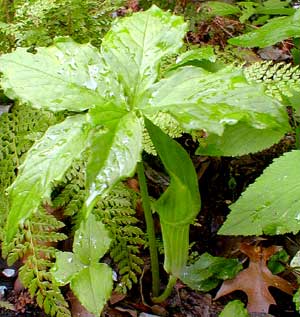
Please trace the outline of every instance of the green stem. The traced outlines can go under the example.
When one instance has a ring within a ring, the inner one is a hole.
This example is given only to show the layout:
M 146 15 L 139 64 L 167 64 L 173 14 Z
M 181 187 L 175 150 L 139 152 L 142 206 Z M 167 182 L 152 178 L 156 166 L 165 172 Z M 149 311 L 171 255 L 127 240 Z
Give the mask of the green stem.
M 295 140 L 296 138 L 295 143 L 296 149 L 300 149 L 300 127 L 298 124 L 295 130 Z
M 150 205 L 150 201 L 147 186 L 144 170 L 143 162 L 139 162 L 137 165 L 137 171 L 142 200 L 147 230 L 148 239 L 149 243 L 150 256 L 152 276 L 152 292 L 154 297 L 157 297 L 159 294 L 160 279 L 159 278 L 159 266 L 157 250 L 155 233 L 154 224 L 152 213 Z
M 154 303 L 160 303 L 164 301 L 171 295 L 173 288 L 176 283 L 177 279 L 175 276 L 170 275 L 168 283 L 163 293 L 158 297 L 151 298 Z

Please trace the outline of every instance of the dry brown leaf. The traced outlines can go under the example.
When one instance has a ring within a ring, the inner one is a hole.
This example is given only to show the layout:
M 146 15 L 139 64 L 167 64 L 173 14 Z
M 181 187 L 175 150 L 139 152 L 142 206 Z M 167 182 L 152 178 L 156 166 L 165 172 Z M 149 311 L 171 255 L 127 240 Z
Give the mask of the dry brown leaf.
M 238 274 L 234 279 L 230 280 L 224 281 L 220 289 L 216 295 L 215 300 L 230 293 L 237 290 L 245 292 L 248 297 L 248 303 L 247 308 L 249 312 L 268 313 L 269 306 L 276 303 L 268 288 L 272 286 L 279 289 L 284 292 L 292 295 L 294 288 L 289 282 L 278 276 L 271 273 L 267 266 L 268 259 L 275 253 L 280 250 L 280 247 L 274 246 L 266 248 L 258 246 L 254 246 L 244 243 L 240 245 L 240 250 L 250 258 L 249 266 Z

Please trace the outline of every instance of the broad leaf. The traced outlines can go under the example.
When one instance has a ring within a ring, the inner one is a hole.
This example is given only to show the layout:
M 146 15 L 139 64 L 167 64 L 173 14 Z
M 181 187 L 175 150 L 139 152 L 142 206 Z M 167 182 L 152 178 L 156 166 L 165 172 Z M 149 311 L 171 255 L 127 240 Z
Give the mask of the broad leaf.
M 250 316 L 247 310 L 242 302 L 238 300 L 234 300 L 234 301 L 229 302 L 225 307 L 219 316 L 220 317 L 248 317 Z
M 79 158 L 84 149 L 86 148 L 89 135 L 89 130 L 85 115 L 76 115 L 68 118 L 63 122 L 53 126 L 48 129 L 45 134 L 29 151 L 24 162 L 20 167 L 18 176 L 15 181 L 9 189 L 11 204 L 6 227 L 7 235 L 6 235 L 8 242 L 16 232 L 18 224 L 35 212 L 43 200 L 49 200 L 53 184 L 61 180 L 74 159 Z
M 179 144 L 164 133 L 147 119 L 145 118 L 146 127 L 157 152 L 170 177 L 170 185 L 155 204 L 155 207 L 159 214 L 162 230 L 165 255 L 165 261 L 164 266 L 166 271 L 176 276 L 178 276 L 182 268 L 186 263 L 188 254 L 189 240 L 189 226 L 194 220 L 200 209 L 200 199 L 197 176 L 194 167 L 190 158 L 183 148 Z
M 204 4 L 205 7 L 208 7 L 210 16 L 211 15 L 225 16 L 230 15 L 238 15 L 241 13 L 242 13 L 237 4 L 233 5 L 230 4 L 225 2 L 213 1 L 209 1 Z
M 178 68 L 184 66 L 190 65 L 205 68 L 203 69 L 211 68 L 215 69 L 217 64 L 216 61 L 216 55 L 215 55 L 213 47 L 209 46 L 205 46 L 207 47 L 203 47 L 187 51 L 183 53 L 176 58 L 176 63 L 168 67 L 167 71 L 173 71 Z
M 233 71 L 230 67 L 215 73 L 209 73 L 200 68 L 188 66 L 174 71 L 170 76 L 162 80 L 153 87 L 152 97 L 149 101 L 148 108 L 143 109 L 145 113 L 150 113 L 158 110 L 169 111 L 181 124 L 187 130 L 198 130 L 202 129 L 206 130 L 209 134 L 222 135 L 226 126 L 231 125 L 231 131 L 238 122 L 243 122 L 253 129 L 256 129 L 264 132 L 260 140 L 250 143 L 248 148 L 246 142 L 243 148 L 244 154 L 255 150 L 257 151 L 261 149 L 262 145 L 269 146 L 280 139 L 289 128 L 286 111 L 282 105 L 269 97 L 264 95 L 263 87 L 258 85 L 249 85 L 240 71 Z M 264 136 L 267 132 L 270 135 L 267 141 Z M 237 125 L 236 130 L 240 130 L 240 125 Z M 260 138 L 259 132 L 255 135 Z M 259 148 L 255 149 L 258 143 Z
M 60 251 L 56 253 L 56 262 L 54 266 L 52 267 L 51 271 L 52 275 L 54 278 L 55 282 L 59 284 L 61 286 L 63 286 L 69 283 L 72 279 L 77 274 L 85 267 L 78 257 L 71 252 L 64 252 Z
M 196 262 L 189 266 L 187 266 L 181 271 L 180 275 L 180 279 L 191 288 L 198 291 L 207 292 L 216 287 L 222 280 L 229 279 L 233 278 L 242 268 L 242 266 L 237 259 L 228 259 L 220 257 L 215 257 L 207 253 L 203 253 Z
M 38 48 L 36 54 L 29 53 L 25 48 L 18 48 L 15 52 L 0 56 L 0 70 L 4 75 L 1 83 L 6 95 L 12 98 L 17 98 L 24 102 L 31 104 L 34 108 L 43 108 L 55 111 L 65 110 L 77 111 L 81 111 L 103 102 L 103 88 L 102 83 L 104 80 L 101 72 L 105 72 L 102 68 L 100 55 L 94 47 L 88 44 L 79 44 L 67 39 L 58 39 L 53 46 L 46 48 Z
M 112 273 L 113 275 L 112 269 L 103 263 L 94 263 L 88 267 L 84 268 L 81 272 L 72 279 L 70 286 L 72 290 L 76 296 L 85 308 L 96 316 L 99 316 L 106 302 L 109 298 L 111 294 L 113 286 Z
M 292 37 L 296 38 L 300 36 L 300 8 L 292 16 L 275 18 L 268 23 L 256 30 L 234 38 L 228 40 L 230 44 L 246 47 L 261 47 L 261 48 L 273 45 L 285 39 Z
M 101 111 L 99 119 L 96 115 L 100 114 L 95 110 L 95 114 L 91 111 L 92 120 L 98 124 L 102 123 L 107 131 L 105 133 L 96 131 L 92 137 L 91 144 L 91 153 L 87 168 L 87 184 L 90 190 L 89 196 L 86 202 L 87 214 L 89 213 L 95 202 L 96 198 L 107 193 L 110 188 L 114 185 L 122 178 L 132 176 L 135 170 L 136 164 L 140 159 L 140 155 L 142 150 L 142 134 L 143 128 L 139 118 L 132 112 L 115 111 L 112 109 L 108 116 L 104 115 L 101 122 Z
M 300 229 L 300 151 L 296 150 L 285 154 L 276 160 L 268 167 L 267 167 L 262 175 L 256 179 L 255 183 L 251 184 L 237 201 L 230 206 L 231 211 L 227 219 L 221 228 L 218 234 L 233 235 L 258 235 L 267 234 L 272 235 L 292 232 L 296 234 Z
M 86 221 L 83 221 L 80 226 L 79 230 L 76 231 L 73 244 L 73 250 L 74 254 L 79 257 L 80 261 L 86 265 L 98 262 L 100 258 L 102 258 L 109 248 L 111 240 L 109 237 L 109 235 L 102 222 L 96 220 L 95 215 L 91 214 Z
M 161 10 L 153 5 L 148 11 L 134 14 L 134 18 L 130 17 L 122 19 L 115 23 L 111 29 L 104 38 L 102 44 L 102 53 L 114 76 L 124 88 L 125 95 L 128 96 L 128 102 L 131 107 L 138 107 L 141 97 L 149 86 L 157 79 L 159 63 L 162 57 L 175 53 L 182 45 L 182 39 L 186 31 L 186 25 L 182 17 L 172 15 Z
M 76 232 L 73 244 L 73 253 L 69 252 L 58 252 L 56 255 L 56 262 L 51 271 L 55 281 L 60 285 L 65 285 L 69 282 L 71 288 L 84 307 L 97 316 L 100 314 L 106 302 L 109 298 L 112 291 L 113 281 L 113 272 L 105 263 L 98 263 L 100 258 L 105 254 L 109 247 L 110 241 L 109 234 L 102 223 L 96 220 L 95 216 L 92 214 L 84 221 Z
M 226 125 L 223 135 L 221 136 L 214 134 L 210 134 L 202 140 L 199 147 L 195 153 L 199 155 L 220 156 L 236 156 L 243 155 L 247 153 L 253 153 L 265 149 L 278 142 L 283 137 L 283 132 L 280 128 L 271 130 L 269 129 L 258 129 L 247 124 L 247 122 L 241 121 L 233 125 Z

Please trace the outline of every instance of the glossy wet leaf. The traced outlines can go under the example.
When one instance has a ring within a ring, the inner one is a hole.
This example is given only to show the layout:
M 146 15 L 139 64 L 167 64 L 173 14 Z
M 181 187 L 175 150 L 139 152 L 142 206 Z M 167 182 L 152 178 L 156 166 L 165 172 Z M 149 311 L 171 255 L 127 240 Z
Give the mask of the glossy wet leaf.
M 275 100 L 264 95 L 264 88 L 259 85 L 249 85 L 240 71 L 227 68 L 214 73 L 207 72 L 201 68 L 190 66 L 178 69 L 172 73 L 166 78 L 154 85 L 150 105 L 143 110 L 146 112 L 167 111 L 173 115 L 187 131 L 204 129 L 209 133 L 221 136 L 226 126 L 233 126 L 239 122 L 243 123 L 266 134 L 268 130 L 271 136 L 267 143 L 263 134 L 260 141 L 255 139 L 252 143 L 245 143 L 243 149 L 244 154 L 254 151 L 257 145 L 259 145 L 257 151 L 264 145 L 272 145 L 274 141 L 279 139 L 289 128 L 285 108 Z M 260 139 L 260 135 L 256 132 L 257 138 Z M 239 125 L 236 130 L 241 127 Z
M 165 267 L 166 271 L 174 275 L 178 275 L 183 266 L 186 263 L 188 251 L 188 240 L 189 226 L 194 220 L 200 209 L 200 199 L 197 176 L 192 162 L 188 154 L 179 144 L 164 133 L 147 119 L 145 119 L 146 128 L 161 160 L 166 170 L 170 177 L 170 184 L 166 191 L 163 193 L 155 204 L 155 208 L 159 215 L 162 228 L 165 256 Z
M 290 38 L 296 38 L 300 37 L 300 9 L 298 9 L 292 16 L 275 18 L 263 26 L 256 30 L 234 38 L 227 40 L 231 44 L 236 45 L 244 47 L 261 47 L 261 48 L 273 45 L 283 40 Z
M 95 216 L 91 214 L 88 219 L 82 222 L 79 229 L 76 231 L 73 244 L 73 252 L 60 252 L 56 253 L 56 262 L 51 271 L 54 280 L 60 285 L 65 285 L 69 283 L 72 290 L 85 308 L 90 312 L 98 316 L 101 312 L 106 302 L 109 298 L 111 294 L 113 285 L 113 274 L 112 270 L 107 264 L 99 263 L 99 259 L 109 250 L 110 241 L 109 234 L 102 223 L 96 220 Z
M 20 166 L 18 176 L 15 181 L 9 189 L 9 193 L 11 204 L 6 227 L 7 240 L 11 239 L 17 231 L 18 225 L 36 211 L 42 202 L 50 199 L 52 189 L 54 184 L 58 183 L 63 177 L 65 173 L 72 163 L 74 159 L 79 158 L 83 150 L 86 148 L 89 135 L 89 130 L 85 115 L 77 115 L 72 117 L 68 117 L 65 121 L 49 128 L 41 139 L 34 144 L 27 154 L 24 163 Z
M 101 52 L 110 68 L 112 77 L 117 77 L 124 89 L 124 94 L 129 98 L 128 102 L 131 107 L 137 107 L 141 101 L 142 96 L 150 86 L 157 79 L 159 62 L 163 57 L 176 52 L 183 44 L 182 39 L 186 31 L 187 26 L 182 17 L 176 16 L 161 10 L 157 6 L 152 6 L 148 11 L 134 14 L 134 18 L 130 17 L 122 19 L 113 25 L 111 29 L 103 39 Z
M 198 155 L 221 156 L 238 156 L 243 155 L 246 153 L 253 153 L 265 149 L 278 142 L 282 139 L 282 130 L 283 126 L 278 128 L 274 127 L 274 129 L 258 129 L 249 125 L 242 120 L 233 125 L 226 125 L 224 132 L 221 136 L 215 134 L 211 134 L 201 140 L 200 145 L 196 152 Z
M 176 59 L 176 63 L 168 68 L 168 71 L 172 70 L 172 71 L 178 68 L 183 66 L 192 65 L 205 68 L 207 62 L 209 66 L 211 62 L 211 64 L 212 64 L 216 62 L 216 55 L 215 55 L 213 47 L 209 46 L 205 46 L 207 47 L 196 48 L 198 49 L 189 50 L 179 55 Z
M 140 156 L 142 149 L 142 134 L 143 128 L 139 118 L 132 112 L 113 112 L 108 115 L 108 120 L 102 119 L 102 123 L 107 131 L 104 133 L 101 131 L 93 135 L 91 139 L 91 153 L 87 167 L 87 184 L 90 189 L 88 198 L 86 202 L 87 209 L 87 215 L 92 208 L 96 198 L 104 195 L 114 185 L 121 179 L 127 177 L 132 176 L 135 171 L 136 164 L 140 160 Z
M 86 221 L 83 221 L 80 226 L 79 230 L 76 231 L 73 244 L 73 251 L 80 260 L 80 261 L 86 265 L 95 262 L 99 261 L 100 258 L 102 258 L 109 248 L 111 240 L 109 236 L 108 232 L 102 222 L 96 220 L 95 215 L 91 214 Z
M 88 267 L 84 268 L 81 272 L 72 279 L 70 286 L 72 290 L 83 306 L 90 312 L 98 316 L 99 316 L 103 308 L 110 296 L 112 291 L 113 286 L 112 273 L 113 275 L 112 269 L 103 263 L 94 263 Z
M 261 176 L 257 178 L 255 182 L 251 184 L 236 202 L 229 207 L 231 211 L 227 219 L 219 231 L 219 234 L 232 235 L 259 235 L 266 234 L 271 235 L 280 234 L 284 234 L 289 232 L 298 233 L 300 229 L 300 150 L 295 150 L 284 154 L 279 158 L 275 159 L 272 164 L 267 167 Z
M 89 44 L 79 44 L 67 39 L 58 39 L 53 46 L 45 48 L 38 48 L 36 54 L 29 53 L 26 48 L 18 48 L 12 53 L 2 55 L 0 59 L 0 70 L 4 75 L 1 81 L 2 86 L 7 96 L 12 99 L 17 98 L 21 101 L 30 104 L 34 107 L 48 109 L 54 111 L 66 110 L 75 111 L 81 111 L 103 102 L 102 96 L 103 92 L 102 85 L 100 85 L 104 80 L 100 71 L 102 67 L 100 55 L 94 47 Z
M 243 303 L 239 300 L 235 300 L 230 302 L 225 306 L 225 307 L 219 316 L 220 317 L 248 317 L 250 316 L 246 308 L 245 308 Z
M 55 282 L 62 286 L 68 284 L 76 274 L 78 274 L 84 267 L 83 263 L 81 262 L 79 258 L 75 256 L 72 252 L 64 252 L 60 251 L 56 253 L 56 262 L 52 269 L 51 270 L 52 275 L 54 278 Z
M 187 285 L 191 288 L 198 291 L 207 292 L 216 287 L 222 280 L 229 279 L 233 278 L 242 268 L 242 266 L 237 259 L 228 259 L 221 257 L 215 257 L 207 253 L 203 253 L 196 262 L 191 265 L 187 266 L 181 271 L 180 275 L 180 279 Z

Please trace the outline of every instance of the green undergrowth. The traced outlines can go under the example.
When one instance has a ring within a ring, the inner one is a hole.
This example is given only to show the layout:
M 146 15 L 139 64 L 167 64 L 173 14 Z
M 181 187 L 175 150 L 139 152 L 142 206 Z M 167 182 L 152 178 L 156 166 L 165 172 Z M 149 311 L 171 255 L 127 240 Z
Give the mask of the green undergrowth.
M 11 244 L 7 245 L 2 243 L 2 255 L 10 265 L 19 260 L 23 262 L 19 272 L 20 280 L 40 306 L 48 314 L 52 316 L 71 316 L 66 302 L 59 288 L 52 280 L 50 270 L 53 265 L 57 248 L 57 242 L 65 240 L 68 236 L 72 236 L 81 219 L 80 210 L 87 193 L 85 182 L 84 161 L 74 162 L 66 174 L 63 181 L 54 188 L 52 195 L 52 206 L 40 207 L 39 211 L 32 216 L 21 226 L 17 235 Z M 95 206 L 94 211 L 96 217 L 104 223 L 110 232 L 112 239 L 109 255 L 115 264 L 115 269 L 118 274 L 118 280 L 114 290 L 125 294 L 138 281 L 138 277 L 141 273 L 144 263 L 140 256 L 140 250 L 145 243 L 143 231 L 139 227 L 139 220 L 135 217 L 139 195 L 124 184 L 120 184 L 114 188 L 110 194 Z M 35 110 L 25 105 L 18 104 L 12 107 L 11 112 L 3 113 L 0 117 L 0 131 L 1 135 L 0 142 L 1 155 L 0 174 L 0 209 L 1 221 L 0 225 L 1 241 L 5 221 L 9 208 L 9 203 L 5 189 L 14 181 L 18 168 L 23 161 L 25 155 L 36 139 L 40 138 L 49 126 L 61 121 L 65 116 L 60 113 L 55 115 L 51 112 Z M 63 229 L 65 233 L 61 232 L 64 224 L 48 211 L 53 212 L 65 221 L 73 223 L 73 230 Z
M 120 183 L 102 200 L 97 203 L 93 211 L 97 219 L 103 222 L 111 235 L 112 241 L 110 247 L 110 256 L 116 265 L 118 273 L 118 282 L 115 288 L 117 292 L 125 293 L 132 288 L 132 284 L 138 282 L 138 275 L 142 273 L 142 268 L 144 263 L 140 256 L 141 247 L 145 244 L 144 234 L 140 227 L 139 220 L 135 217 L 139 195 L 124 184 Z M 85 170 L 83 162 L 75 162 L 66 174 L 65 179 L 59 194 L 53 200 L 53 206 L 56 208 L 63 208 L 65 216 L 72 217 L 74 224 L 74 229 L 78 229 L 78 224 L 82 221 L 80 211 L 87 193 L 85 186 Z
M 36 139 L 42 136 L 48 127 L 62 120 L 64 116 L 60 113 L 56 114 L 46 111 L 42 111 L 31 108 L 25 105 L 16 104 L 10 113 L 3 113 L 0 117 L 0 189 L 0 227 L 3 227 L 8 211 L 8 198 L 5 190 L 14 180 L 16 176 L 18 168 L 24 159 L 24 155 L 30 148 Z M 0 239 L 2 240 L 3 230 L 0 230 Z
M 21 0 L 12 2 L 8 1 L 2 1 L 0 8 L 0 42 L 3 52 L 9 51 L 15 47 L 21 46 L 26 47 L 47 46 L 52 44 L 54 37 L 61 36 L 70 36 L 79 42 L 91 42 L 94 46 L 99 46 L 104 35 L 108 30 L 113 19 L 113 13 L 125 2 L 121 0 L 102 0 L 98 1 L 92 0 L 41 0 L 27 1 Z

